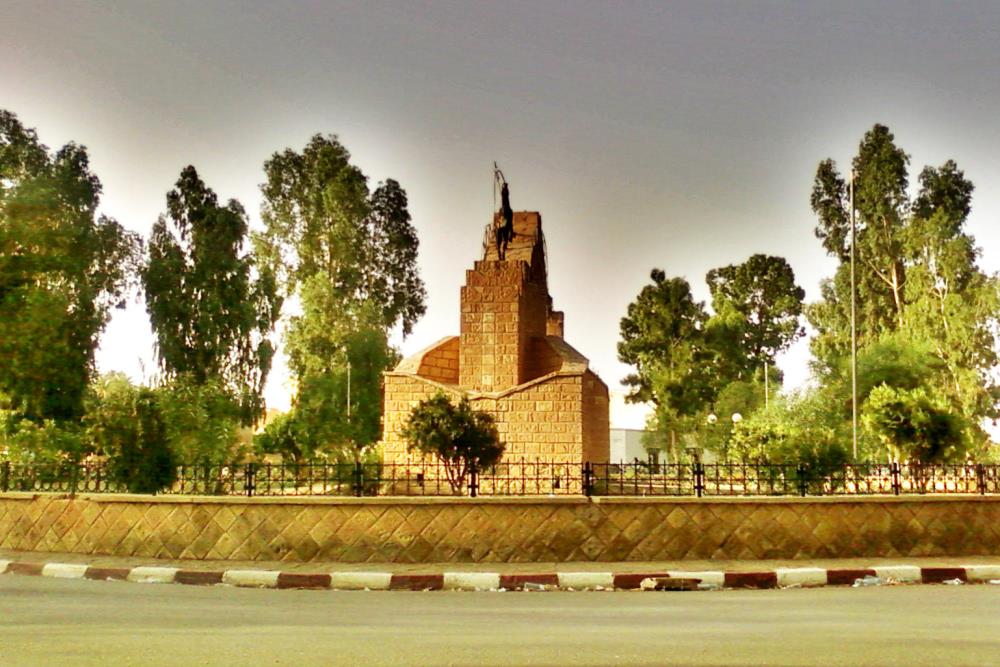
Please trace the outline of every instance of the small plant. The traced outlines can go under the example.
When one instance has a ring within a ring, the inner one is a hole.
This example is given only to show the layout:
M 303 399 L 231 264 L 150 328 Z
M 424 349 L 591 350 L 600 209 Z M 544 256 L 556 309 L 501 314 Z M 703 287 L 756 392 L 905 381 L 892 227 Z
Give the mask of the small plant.
M 493 417 L 486 413 L 474 410 L 465 397 L 456 406 L 443 394 L 438 394 L 421 402 L 412 410 L 403 434 L 408 442 L 410 451 L 416 451 L 437 457 L 443 464 L 450 486 L 456 494 L 460 493 L 471 470 L 481 470 L 497 463 L 502 457 L 505 446 L 500 441 Z

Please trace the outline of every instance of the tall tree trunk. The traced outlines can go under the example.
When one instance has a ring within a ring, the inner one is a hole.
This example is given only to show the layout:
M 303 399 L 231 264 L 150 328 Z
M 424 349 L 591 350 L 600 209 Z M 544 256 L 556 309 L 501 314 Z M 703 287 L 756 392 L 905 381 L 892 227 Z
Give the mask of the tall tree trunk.
M 902 327 L 904 322 L 903 315 L 903 309 L 904 305 L 903 300 L 902 267 L 898 261 L 894 261 L 892 265 L 891 274 L 891 286 L 893 294 L 894 303 L 896 310 L 896 319 L 899 326 Z

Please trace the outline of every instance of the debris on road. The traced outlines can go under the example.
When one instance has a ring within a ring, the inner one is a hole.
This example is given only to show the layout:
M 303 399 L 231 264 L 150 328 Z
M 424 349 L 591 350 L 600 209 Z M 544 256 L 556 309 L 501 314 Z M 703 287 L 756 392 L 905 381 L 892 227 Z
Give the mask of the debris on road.
M 643 579 L 640 583 L 640 590 L 671 591 L 682 591 L 699 590 L 700 579 L 690 578 L 660 577 L 662 578 L 649 578 Z
M 867 575 L 865 577 L 856 579 L 852 586 L 855 587 L 880 586 L 887 583 L 877 576 Z

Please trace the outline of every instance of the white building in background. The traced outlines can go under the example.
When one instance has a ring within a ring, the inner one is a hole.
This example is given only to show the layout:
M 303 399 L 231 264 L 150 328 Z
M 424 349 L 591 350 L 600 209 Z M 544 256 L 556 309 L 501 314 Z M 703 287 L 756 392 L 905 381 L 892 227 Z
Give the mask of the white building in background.
M 648 461 L 651 456 L 642 443 L 642 437 L 645 432 L 644 430 L 616 428 L 612 427 L 610 431 L 610 463 L 632 463 L 636 461 Z
M 625 402 L 625 393 L 611 390 L 610 395 L 610 463 L 630 463 L 636 460 L 645 461 L 649 460 L 649 454 L 642 444 L 642 437 L 645 431 L 646 421 L 652 410 L 652 406 L 648 404 L 633 404 Z
M 647 432 L 645 427 L 647 419 L 652 413 L 652 404 L 633 404 L 627 403 L 623 392 L 610 391 L 610 463 L 633 463 L 637 460 L 657 464 L 672 463 L 664 441 L 658 444 L 655 438 L 649 438 L 646 444 L 650 445 L 648 449 L 643 443 L 643 439 Z M 704 450 L 696 434 L 683 435 L 678 445 L 679 454 L 688 451 L 688 457 L 693 450 L 703 463 L 717 463 L 716 453 Z

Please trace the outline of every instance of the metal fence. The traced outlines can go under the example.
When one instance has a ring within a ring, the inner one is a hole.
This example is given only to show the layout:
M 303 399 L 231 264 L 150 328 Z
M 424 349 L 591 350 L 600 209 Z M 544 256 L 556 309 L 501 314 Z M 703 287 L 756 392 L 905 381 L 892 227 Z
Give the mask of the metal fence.
M 184 465 L 177 467 L 176 481 L 157 492 L 163 494 L 242 496 L 543 496 L 566 495 L 605 496 L 823 496 L 941 494 L 1000 494 L 1000 464 L 857 464 L 820 468 L 803 465 L 741 464 L 656 464 L 639 462 L 627 464 L 585 464 L 533 461 L 506 461 L 482 470 L 470 470 L 462 477 L 441 463 L 345 463 Z M 0 491 L 80 493 L 126 493 L 131 489 L 107 463 L 20 465 L 0 462 Z

